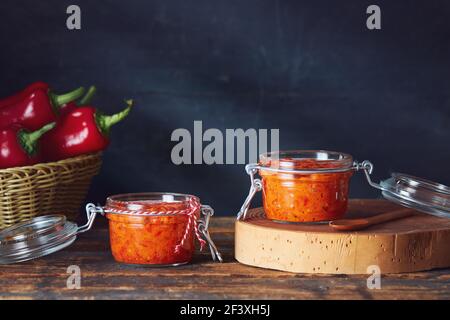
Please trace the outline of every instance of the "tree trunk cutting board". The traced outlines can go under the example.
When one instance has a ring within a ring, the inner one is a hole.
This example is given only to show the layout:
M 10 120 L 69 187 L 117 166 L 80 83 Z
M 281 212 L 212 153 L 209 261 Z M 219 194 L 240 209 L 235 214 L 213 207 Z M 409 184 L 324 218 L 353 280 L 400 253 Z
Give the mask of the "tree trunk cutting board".
M 257 208 L 249 211 L 250 219 L 235 222 L 235 256 L 238 261 L 244 264 L 259 267 L 301 273 L 350 274 L 368 274 L 376 265 L 381 273 L 396 273 L 411 272 L 450 267 L 450 219 L 440 218 L 420 213 L 406 218 L 372 226 L 364 230 L 349 232 L 337 232 L 326 224 L 307 225 L 303 224 L 283 224 L 265 219 L 263 209 Z M 377 204 L 375 208 L 369 200 L 352 200 L 349 204 L 349 210 L 346 218 L 366 217 L 402 208 L 388 202 L 372 201 Z

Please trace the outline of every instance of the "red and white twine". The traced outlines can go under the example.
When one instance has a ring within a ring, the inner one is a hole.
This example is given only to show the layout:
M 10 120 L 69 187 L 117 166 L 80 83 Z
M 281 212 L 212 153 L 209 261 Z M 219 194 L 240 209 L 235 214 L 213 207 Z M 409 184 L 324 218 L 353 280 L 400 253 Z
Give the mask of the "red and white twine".
M 153 211 L 127 210 L 118 209 L 109 207 L 104 208 L 104 212 L 109 213 L 117 214 L 138 215 L 147 216 L 184 215 L 188 216 L 188 222 L 185 231 L 181 240 L 179 244 L 175 247 L 175 251 L 178 252 L 183 248 L 185 248 L 186 243 L 193 230 L 200 245 L 200 250 L 203 250 L 207 242 L 202 238 L 198 225 L 198 217 L 197 212 L 200 210 L 201 206 L 200 202 L 194 197 L 189 197 L 188 204 L 188 208 L 181 210 Z M 115 202 L 121 202 L 120 200 Z

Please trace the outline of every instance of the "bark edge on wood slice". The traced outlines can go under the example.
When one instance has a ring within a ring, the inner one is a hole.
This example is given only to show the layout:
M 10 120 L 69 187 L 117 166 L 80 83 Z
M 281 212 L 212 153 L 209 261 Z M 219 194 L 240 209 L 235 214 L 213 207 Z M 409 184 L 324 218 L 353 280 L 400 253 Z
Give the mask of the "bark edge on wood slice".
M 245 221 L 235 221 L 235 258 L 242 264 L 258 267 L 298 273 L 339 274 L 369 274 L 368 267 L 375 265 L 379 267 L 381 274 L 413 272 L 441 268 L 450 267 L 450 219 L 440 218 L 424 214 L 420 214 L 383 224 L 373 226 L 361 231 L 345 232 L 334 231 L 327 225 L 307 225 L 281 224 L 260 217 L 264 214 L 262 208 L 251 209 L 249 215 L 256 217 Z M 364 212 L 364 206 L 354 201 L 354 205 Z M 366 214 L 362 211 L 359 216 L 367 216 L 374 213 Z

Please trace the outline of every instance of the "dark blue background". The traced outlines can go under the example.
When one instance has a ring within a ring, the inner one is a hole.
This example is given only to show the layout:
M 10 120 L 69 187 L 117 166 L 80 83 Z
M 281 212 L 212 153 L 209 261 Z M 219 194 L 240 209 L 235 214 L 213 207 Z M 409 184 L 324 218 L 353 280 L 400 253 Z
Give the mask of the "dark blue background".
M 119 0 L 37 1 L 2 0 L 0 4 L 0 96 L 9 95 L 35 80 L 49 81 L 56 91 L 66 91 L 79 85 L 96 84 L 99 90 L 95 104 L 110 114 L 122 108 L 122 98 L 134 98 L 137 106 L 126 122 L 114 128 L 111 147 L 104 155 L 104 165 L 100 175 L 94 180 L 88 200 L 102 202 L 110 194 L 141 191 L 169 191 L 195 194 L 217 209 L 218 214 L 235 214 L 247 194 L 249 182 L 242 165 L 176 166 L 169 161 L 173 144 L 170 140 L 171 131 L 180 127 L 192 130 L 193 120 L 203 120 L 204 128 L 280 128 L 281 149 L 303 149 L 318 148 L 345 151 L 360 159 L 370 159 L 376 166 L 375 176 L 382 178 L 396 170 L 450 184 L 450 3 L 444 0 L 428 1 L 337 1 L 329 0 L 301 1 L 247 0 L 157 1 Z M 82 8 L 82 31 L 66 30 L 66 6 L 77 3 Z M 375 3 L 382 9 L 382 30 L 370 31 L 366 28 L 366 7 Z M 378 193 L 368 186 L 362 176 L 353 177 L 351 197 L 379 197 Z

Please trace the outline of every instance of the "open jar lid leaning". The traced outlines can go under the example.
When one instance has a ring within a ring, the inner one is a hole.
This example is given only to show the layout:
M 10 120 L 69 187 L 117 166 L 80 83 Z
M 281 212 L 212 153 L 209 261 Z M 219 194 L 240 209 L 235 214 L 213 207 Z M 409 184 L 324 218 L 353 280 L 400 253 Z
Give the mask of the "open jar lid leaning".
M 440 217 L 450 218 L 450 188 L 442 184 L 406 174 L 400 173 L 392 173 L 390 178 L 383 180 L 378 183 L 372 182 L 370 175 L 373 170 L 373 166 L 369 161 L 365 161 L 360 165 L 363 170 L 370 185 L 382 191 L 383 197 L 400 205 L 417 210 L 422 212 Z
M 0 264 L 9 264 L 21 262 L 41 257 L 55 252 L 67 247 L 74 242 L 78 234 L 82 233 L 90 229 L 95 218 L 96 212 L 94 205 L 88 205 L 86 209 L 88 221 L 85 225 L 79 226 L 75 223 L 67 220 L 64 215 L 50 215 L 37 217 L 17 224 L 5 229 L 0 232 Z
M 353 161 L 351 156 L 343 153 L 321 150 L 295 150 L 293 151 L 280 151 L 267 153 L 260 155 L 260 162 L 246 165 L 246 171 L 250 178 L 251 184 L 249 194 L 243 204 L 237 216 L 238 220 L 245 219 L 252 199 L 256 193 L 263 189 L 263 183 L 256 175 L 266 172 L 292 176 L 303 175 L 316 175 L 363 171 L 370 186 L 380 190 L 384 198 L 397 204 L 439 217 L 450 218 L 450 187 L 424 179 L 401 173 L 394 173 L 388 178 L 376 184 L 371 178 L 374 167 L 370 161 L 366 160 L 362 162 Z M 291 163 L 309 162 L 312 158 L 317 165 L 298 166 Z M 284 155 L 290 155 L 286 159 Z

